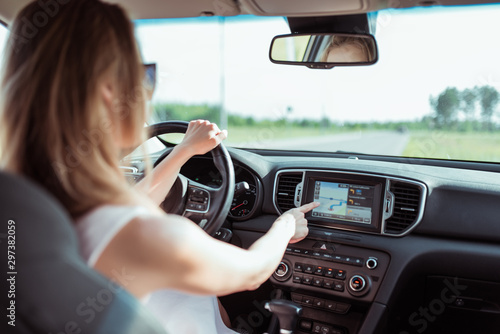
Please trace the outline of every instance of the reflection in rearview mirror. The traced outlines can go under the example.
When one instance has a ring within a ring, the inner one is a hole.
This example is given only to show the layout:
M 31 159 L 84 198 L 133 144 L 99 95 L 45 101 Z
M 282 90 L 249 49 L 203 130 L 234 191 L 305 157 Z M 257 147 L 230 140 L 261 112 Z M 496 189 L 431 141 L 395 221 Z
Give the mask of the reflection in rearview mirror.
M 357 66 L 374 64 L 378 59 L 377 46 L 374 37 L 370 35 L 348 34 L 295 34 L 291 35 L 286 35 L 276 36 L 271 43 L 270 58 L 273 63 L 296 65 L 302 65 L 314 68 L 331 68 L 335 66 Z

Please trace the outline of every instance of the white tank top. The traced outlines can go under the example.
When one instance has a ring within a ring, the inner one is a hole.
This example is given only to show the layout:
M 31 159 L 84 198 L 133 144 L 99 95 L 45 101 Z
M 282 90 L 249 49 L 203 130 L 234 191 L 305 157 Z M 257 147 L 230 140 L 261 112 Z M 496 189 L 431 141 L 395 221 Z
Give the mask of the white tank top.
M 232 334 L 236 333 L 225 326 L 221 318 L 217 298 L 213 296 L 199 296 L 173 290 L 161 290 L 152 293 L 141 300 L 146 307 L 153 313 L 168 333 L 181 334 Z M 106 247 L 114 237 L 127 223 L 140 216 L 148 216 L 152 215 L 145 207 L 137 206 L 118 206 L 106 205 L 95 209 L 77 220 L 76 227 L 82 255 L 89 265 L 93 267 Z

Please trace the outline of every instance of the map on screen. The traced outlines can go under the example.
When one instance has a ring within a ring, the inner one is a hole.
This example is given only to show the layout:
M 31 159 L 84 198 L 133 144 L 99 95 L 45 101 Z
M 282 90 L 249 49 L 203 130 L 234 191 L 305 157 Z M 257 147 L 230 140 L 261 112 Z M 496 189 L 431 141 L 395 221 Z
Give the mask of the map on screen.
M 319 207 L 315 209 L 315 211 L 327 214 L 333 214 L 345 216 L 347 212 L 347 203 L 348 197 L 349 185 L 343 184 L 324 182 L 317 181 L 318 185 L 315 190 L 315 201 L 322 203 Z
M 320 181 L 315 181 L 314 194 L 314 200 L 320 203 L 320 206 L 312 210 L 312 216 L 315 217 L 330 219 L 337 219 L 357 223 L 370 224 L 372 220 L 372 205 L 373 201 L 374 187 L 370 186 L 351 184 Z

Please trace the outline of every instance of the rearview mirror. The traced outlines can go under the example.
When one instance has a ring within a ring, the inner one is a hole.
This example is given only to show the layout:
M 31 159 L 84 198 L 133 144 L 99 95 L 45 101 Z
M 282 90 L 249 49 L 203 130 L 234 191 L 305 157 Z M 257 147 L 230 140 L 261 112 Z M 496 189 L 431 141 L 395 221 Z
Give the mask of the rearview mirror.
M 378 52 L 376 42 L 372 35 L 331 33 L 323 34 L 302 34 L 282 35 L 274 37 L 271 44 L 269 57 L 271 61 L 278 64 L 299 65 L 307 66 L 311 68 L 325 69 L 329 69 L 336 66 L 357 66 L 370 65 L 376 63 L 378 59 Z

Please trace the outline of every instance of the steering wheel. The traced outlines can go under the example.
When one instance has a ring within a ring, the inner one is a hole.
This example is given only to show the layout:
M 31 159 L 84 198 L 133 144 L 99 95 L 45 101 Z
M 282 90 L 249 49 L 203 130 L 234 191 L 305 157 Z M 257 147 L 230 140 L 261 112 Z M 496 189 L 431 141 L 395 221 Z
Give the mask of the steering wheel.
M 221 175 L 222 183 L 219 188 L 213 188 L 199 183 L 179 174 L 170 191 L 161 206 L 167 213 L 172 213 L 182 215 L 190 219 L 196 223 L 208 233 L 213 236 L 220 229 L 228 214 L 233 199 L 235 184 L 234 168 L 230 155 L 225 147 L 222 143 L 210 151 L 215 166 Z M 169 133 L 186 133 L 189 123 L 182 121 L 166 121 L 149 126 L 148 130 L 150 138 Z M 159 158 L 155 165 L 156 166 L 170 152 L 167 152 Z

